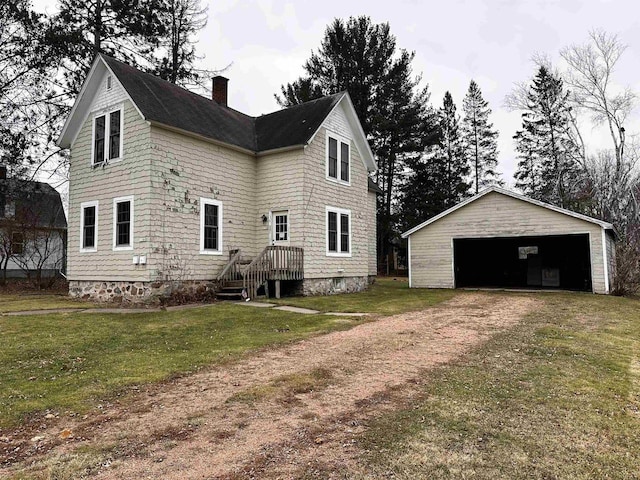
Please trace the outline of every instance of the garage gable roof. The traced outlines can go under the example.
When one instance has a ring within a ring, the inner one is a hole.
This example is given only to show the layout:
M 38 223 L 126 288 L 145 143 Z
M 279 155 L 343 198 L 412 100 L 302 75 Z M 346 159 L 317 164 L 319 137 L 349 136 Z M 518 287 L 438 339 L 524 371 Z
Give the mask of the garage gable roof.
M 468 199 L 463 201 L 443 212 L 416 226 L 402 234 L 402 238 L 406 238 L 412 234 L 467 205 L 481 198 L 490 193 L 494 192 L 500 194 L 544 208 L 569 216 L 591 223 L 595 224 L 606 230 L 610 230 L 615 233 L 613 225 L 609 223 L 543 202 L 525 196 L 496 186 L 492 186 L 481 191 L 476 195 Z

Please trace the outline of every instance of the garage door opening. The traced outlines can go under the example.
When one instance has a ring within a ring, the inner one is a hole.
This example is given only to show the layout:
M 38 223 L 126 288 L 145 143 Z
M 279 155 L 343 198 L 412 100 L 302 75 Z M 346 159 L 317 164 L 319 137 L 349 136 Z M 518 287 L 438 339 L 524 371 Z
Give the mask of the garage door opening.
M 589 240 L 588 234 L 524 237 L 477 238 L 454 239 L 454 266 L 456 287 L 475 287 L 560 289 L 567 290 L 592 291 Z

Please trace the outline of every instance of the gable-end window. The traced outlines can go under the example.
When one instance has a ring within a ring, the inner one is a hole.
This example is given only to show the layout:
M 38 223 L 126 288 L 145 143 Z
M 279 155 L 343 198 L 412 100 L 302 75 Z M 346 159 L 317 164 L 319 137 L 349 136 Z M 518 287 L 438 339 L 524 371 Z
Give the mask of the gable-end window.
M 114 161 L 122 159 L 123 135 L 122 137 L 123 117 L 122 108 L 94 117 L 92 157 L 92 165 L 101 165 L 105 160 Z
M 81 218 L 80 241 L 80 250 L 84 252 L 93 252 L 97 251 L 98 217 L 98 201 L 92 201 L 90 202 L 85 202 L 81 204 Z
M 351 211 L 349 210 L 332 207 L 326 207 L 326 250 L 327 256 L 351 256 Z
M 200 254 L 222 255 L 222 231 L 223 207 L 222 202 L 216 200 L 204 198 L 200 198 Z
M 113 215 L 113 220 L 114 224 L 113 233 L 113 250 L 133 250 L 134 216 L 134 203 L 133 196 L 114 198 Z
M 24 238 L 22 232 L 13 232 L 11 242 L 11 253 L 15 255 L 22 255 L 24 251 Z
M 109 160 L 115 159 L 120 157 L 120 147 L 121 125 L 120 116 L 121 118 L 121 110 L 116 110 L 118 111 L 111 112 L 109 116 L 110 119 L 109 124 Z
M 350 143 L 348 139 L 345 139 L 331 133 L 327 133 L 327 161 L 326 174 L 328 179 L 337 181 L 348 185 L 350 181 Z
M 94 149 L 93 163 L 96 164 L 102 163 L 104 160 L 105 148 L 105 132 L 106 118 L 105 114 L 95 118 L 94 123 L 94 140 L 93 151 Z
M 112 88 L 112 79 L 111 75 L 108 75 L 106 81 L 106 90 L 111 90 Z

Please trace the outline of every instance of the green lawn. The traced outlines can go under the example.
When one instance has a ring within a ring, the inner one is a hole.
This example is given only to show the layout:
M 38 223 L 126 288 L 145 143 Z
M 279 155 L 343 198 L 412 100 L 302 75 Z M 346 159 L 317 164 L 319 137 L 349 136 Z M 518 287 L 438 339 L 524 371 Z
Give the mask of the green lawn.
M 65 295 L 59 294 L 42 294 L 38 293 L 22 294 L 13 294 L 0 293 L 0 314 L 11 312 L 33 310 L 62 309 L 79 309 L 94 308 L 100 306 L 97 304 L 72 299 Z
M 172 375 L 188 373 L 200 367 L 223 361 L 253 349 L 303 338 L 313 334 L 347 328 L 366 320 L 360 319 L 343 319 L 321 315 L 304 315 L 228 303 L 217 304 L 179 311 L 117 314 L 75 312 L 26 316 L 0 316 L 0 428 L 14 426 L 31 413 L 48 410 L 83 412 L 132 385 L 161 381 Z M 409 304 L 406 283 L 380 283 L 369 292 L 331 297 L 332 310 L 343 311 L 361 310 L 372 311 L 372 306 L 379 305 L 381 313 L 394 313 L 407 310 L 409 305 L 422 309 L 454 294 L 425 290 L 412 292 L 414 300 Z M 50 308 L 54 304 L 49 297 L 26 296 L 12 301 L 16 308 L 31 310 Z
M 281 304 L 313 309 L 323 312 L 361 312 L 388 315 L 423 309 L 445 300 L 452 298 L 456 293 L 452 290 L 439 290 L 409 289 L 406 279 L 395 280 L 390 278 L 379 278 L 367 291 L 359 293 L 324 296 L 304 297 L 288 297 L 277 300 L 271 298 L 271 302 Z
M 494 338 L 487 344 L 453 365 L 445 366 L 425 376 L 423 399 L 413 408 L 387 415 L 375 421 L 361 442 L 367 452 L 367 478 L 413 479 L 418 478 L 441 479 L 467 478 L 480 479 L 547 479 L 640 478 L 640 301 L 631 299 L 577 294 L 537 294 L 545 300 L 543 308 L 530 314 L 523 324 Z

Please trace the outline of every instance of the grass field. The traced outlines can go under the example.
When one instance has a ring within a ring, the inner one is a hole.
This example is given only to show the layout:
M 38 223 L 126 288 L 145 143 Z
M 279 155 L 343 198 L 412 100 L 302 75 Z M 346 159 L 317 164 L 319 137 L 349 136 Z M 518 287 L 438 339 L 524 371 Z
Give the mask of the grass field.
M 640 301 L 621 298 L 576 294 L 538 294 L 545 300 L 543 309 L 532 314 L 518 327 L 495 337 L 487 344 L 455 364 L 446 366 L 426 376 L 423 400 L 412 408 L 385 416 L 375 422 L 362 440 L 362 447 L 368 452 L 366 462 L 371 478 L 413 479 L 417 478 L 548 479 L 640 478 L 640 315 Z
M 304 315 L 227 303 L 218 304 L 180 311 L 114 314 L 77 312 L 26 316 L 0 316 L 0 429 L 14 426 L 33 412 L 54 411 L 84 412 L 132 386 L 157 382 L 177 374 L 186 374 L 199 368 L 229 359 L 255 349 L 303 338 L 315 334 L 349 327 L 366 320 L 337 318 L 320 315 Z M 376 311 L 375 306 L 379 304 L 381 313 L 405 311 L 408 307 L 406 283 L 381 281 L 368 292 L 330 297 L 333 311 L 352 311 L 353 306 L 368 306 L 367 311 Z M 33 310 L 67 307 L 76 303 L 62 297 L 2 295 L 0 303 L 5 310 Z M 415 299 L 410 305 L 420 308 L 451 297 L 453 292 L 424 291 L 412 292 Z
M 95 308 L 99 306 L 98 304 L 76 300 L 72 299 L 65 295 L 57 294 L 40 294 L 32 293 L 23 295 L 13 293 L 11 294 L 0 294 L 0 314 L 12 312 L 32 310 L 65 309 L 80 309 Z

